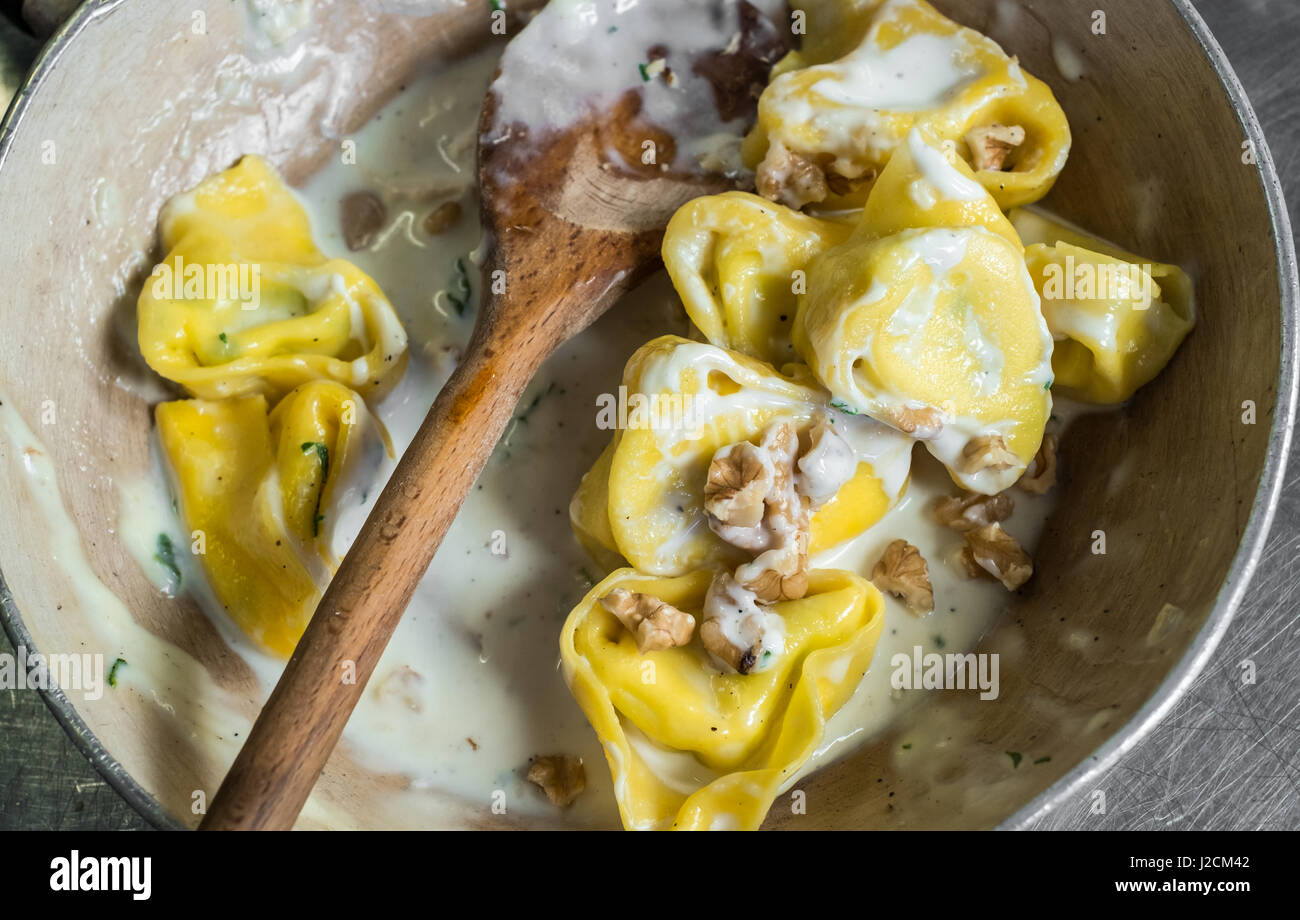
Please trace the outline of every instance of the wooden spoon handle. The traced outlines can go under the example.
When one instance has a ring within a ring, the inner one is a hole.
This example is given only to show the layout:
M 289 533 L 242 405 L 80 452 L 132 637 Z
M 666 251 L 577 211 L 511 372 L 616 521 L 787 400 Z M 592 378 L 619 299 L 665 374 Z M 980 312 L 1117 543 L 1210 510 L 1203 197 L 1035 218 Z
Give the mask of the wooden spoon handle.
M 495 336 L 490 333 L 476 336 L 457 371 L 447 383 L 397 467 L 323 597 L 300 642 L 206 814 L 200 829 L 290 829 L 323 769 L 419 581 L 504 430 L 525 387 L 549 350 L 541 339 Z

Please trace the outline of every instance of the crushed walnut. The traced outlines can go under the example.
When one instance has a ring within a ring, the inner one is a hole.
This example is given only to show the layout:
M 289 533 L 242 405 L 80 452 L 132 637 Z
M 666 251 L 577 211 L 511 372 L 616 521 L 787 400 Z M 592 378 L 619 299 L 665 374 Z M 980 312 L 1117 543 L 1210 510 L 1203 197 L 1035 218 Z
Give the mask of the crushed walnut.
M 779 143 L 773 143 L 756 172 L 756 189 L 761 196 L 796 210 L 810 203 L 817 203 L 826 199 L 830 191 L 825 170 L 812 160 L 790 151 Z
M 757 595 L 742 585 L 728 573 L 722 572 L 714 576 L 706 595 L 700 632 L 701 643 L 714 658 L 736 672 L 747 674 L 759 669 L 767 657 L 785 649 L 780 615 L 766 612 L 758 601 Z
M 753 561 L 739 567 L 734 574 L 738 582 L 766 602 L 801 598 L 806 593 L 810 511 L 808 501 L 797 491 L 795 466 L 800 446 L 797 429 L 791 421 L 780 421 L 768 428 L 758 449 L 763 453 L 773 472 L 770 488 L 764 498 L 764 513 L 760 524 L 751 528 L 719 523 L 714 529 L 724 540 L 759 553 Z M 744 545 L 734 542 L 736 536 L 741 536 Z M 762 531 L 763 537 L 756 536 L 753 531 Z
M 796 487 L 801 495 L 807 497 L 813 510 L 817 510 L 830 501 L 855 474 L 858 466 L 858 460 L 852 447 L 836 430 L 828 417 L 822 417 L 815 422 L 809 433 L 809 446 L 797 460 Z
M 959 532 L 965 532 L 994 523 L 999 523 L 1008 519 L 1014 510 L 1014 501 L 1011 495 L 1005 491 L 992 496 L 975 493 L 943 497 L 936 502 L 933 511 L 934 517 L 940 524 Z
M 902 432 L 911 435 L 919 440 L 932 440 L 938 437 L 944 426 L 944 418 L 940 411 L 931 407 L 916 408 L 912 407 L 883 410 L 880 420 Z
M 922 616 L 934 610 L 934 595 L 927 562 L 916 547 L 905 540 L 897 539 L 888 545 L 872 571 L 871 580 L 879 589 L 902 599 L 911 614 Z
M 1032 494 L 1044 494 L 1055 485 L 1056 477 L 1058 438 L 1053 434 L 1046 434 L 1038 452 L 1017 484 L 1023 490 Z
M 617 588 L 600 599 L 600 603 L 622 623 L 635 637 L 639 651 L 643 654 L 648 652 L 683 646 L 689 642 L 696 626 L 694 617 L 652 596 L 629 591 L 623 588 Z
M 987 470 L 998 472 L 1013 468 L 1019 463 L 1019 459 L 1006 447 L 1006 443 L 1000 435 L 984 435 L 971 439 L 963 449 L 959 464 L 959 471 L 964 474 L 971 475 Z
M 1023 127 L 1016 125 L 1007 126 L 994 123 L 974 128 L 966 134 L 965 139 L 971 153 L 973 168 L 977 171 L 1001 171 L 1005 169 L 1008 158 L 1012 151 L 1024 144 L 1027 135 Z
M 1032 561 L 1015 539 L 996 522 L 965 533 L 966 549 L 969 555 L 963 553 L 962 560 L 969 574 L 973 569 L 970 563 L 999 580 L 1009 590 L 1016 590 L 1028 581 L 1033 573 Z
M 459 202 L 454 200 L 445 202 L 427 215 L 423 223 L 425 231 L 431 235 L 438 235 L 445 232 L 460 220 L 463 208 Z
M 527 774 L 528 780 L 543 789 L 551 803 L 560 807 L 568 807 L 585 789 L 585 769 L 581 758 L 565 755 L 535 756 Z
M 340 203 L 340 221 L 343 237 L 349 251 L 356 251 L 368 248 L 377 237 L 387 220 L 387 213 L 384 204 L 374 193 L 367 191 L 358 191 L 345 196 Z
M 775 474 L 772 461 L 767 452 L 745 440 L 721 449 L 715 455 L 709 467 L 705 488 L 705 509 L 714 520 L 726 525 L 747 528 L 756 527 L 762 522 L 766 508 L 766 498 L 772 490 Z

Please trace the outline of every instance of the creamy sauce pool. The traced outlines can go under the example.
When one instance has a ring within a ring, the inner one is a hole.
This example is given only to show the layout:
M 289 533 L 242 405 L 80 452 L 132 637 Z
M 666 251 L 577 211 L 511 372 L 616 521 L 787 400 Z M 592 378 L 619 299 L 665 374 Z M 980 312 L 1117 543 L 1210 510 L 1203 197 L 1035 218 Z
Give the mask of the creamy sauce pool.
M 567 508 L 576 487 L 611 435 L 596 428 L 597 395 L 617 390 L 627 357 L 655 335 L 688 332 L 686 317 L 666 276 L 659 273 L 546 363 L 525 395 L 501 443 L 449 532 L 346 729 L 343 742 L 360 761 L 377 772 L 405 774 L 415 788 L 450 793 L 489 808 L 494 792 L 505 791 L 511 811 L 542 815 L 581 825 L 618 826 L 617 810 L 601 746 L 561 679 L 557 640 L 566 615 L 600 575 L 572 535 Z M 398 452 L 406 448 L 473 330 L 474 309 L 457 310 L 456 289 L 467 278 L 477 303 L 482 246 L 475 188 L 475 134 L 479 107 L 500 51 L 487 50 L 436 74 L 414 80 L 357 135 L 355 164 L 333 162 L 298 192 L 312 216 L 317 243 L 328 255 L 349 258 L 376 279 L 401 315 L 413 343 L 410 367 L 400 385 L 376 409 Z M 917 619 L 892 597 L 872 668 L 849 703 L 831 719 L 824 742 L 800 777 L 870 739 L 921 699 L 924 692 L 892 689 L 890 660 L 896 653 L 965 651 L 973 648 L 1007 605 L 1009 596 L 998 583 L 966 580 L 952 563 L 962 537 L 932 521 L 927 510 L 934 498 L 956 491 L 942 467 L 917 448 L 910 487 L 898 507 L 865 535 L 814 560 L 817 567 L 839 567 L 867 575 L 889 541 L 904 536 L 929 560 L 936 598 L 935 613 Z M 123 485 L 122 539 L 162 589 L 172 587 L 153 555 L 160 531 L 185 546 L 159 466 L 148 479 Z M 561 813 L 524 777 L 531 756 L 558 752 L 584 758 L 588 790 Z M 250 646 L 209 595 L 199 569 L 181 552 L 182 585 L 196 596 L 269 693 L 282 665 Z M 386 224 L 368 250 L 348 252 L 338 202 L 359 190 L 376 194 L 386 204 Z M 334 530 L 335 553 L 342 556 L 394 465 L 386 458 L 367 483 L 360 479 Z M 1053 499 L 1016 494 L 1017 509 L 1007 528 L 1031 552 Z M 461 203 L 462 218 L 445 233 L 430 235 L 423 227 L 424 217 L 447 200 Z M 665 753 L 657 762 L 665 775 L 698 772 L 683 758 Z

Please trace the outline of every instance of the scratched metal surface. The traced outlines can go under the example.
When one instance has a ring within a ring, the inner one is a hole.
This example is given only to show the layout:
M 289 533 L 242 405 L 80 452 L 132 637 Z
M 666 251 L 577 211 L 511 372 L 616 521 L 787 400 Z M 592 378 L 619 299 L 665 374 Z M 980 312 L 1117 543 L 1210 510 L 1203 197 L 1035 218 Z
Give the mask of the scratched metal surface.
M 1269 544 L 1247 599 L 1206 670 L 1165 719 L 1093 787 L 1105 791 L 1105 814 L 1095 814 L 1092 789 L 1036 823 L 1037 828 L 1140 829 L 1300 829 L 1300 665 L 1300 617 L 1294 599 L 1300 592 L 1300 456 L 1293 456 L 1285 492 Z M 102 779 L 70 742 L 35 692 L 0 690 L 0 829 L 128 829 L 148 826 Z M 1297 228 L 1300 224 L 1300 22 L 1299 0 L 1193 0 L 1230 57 L 1265 127 Z M 1255 662 L 1256 683 L 1243 683 L 1241 661 Z M 13 651 L 0 632 L 0 653 Z

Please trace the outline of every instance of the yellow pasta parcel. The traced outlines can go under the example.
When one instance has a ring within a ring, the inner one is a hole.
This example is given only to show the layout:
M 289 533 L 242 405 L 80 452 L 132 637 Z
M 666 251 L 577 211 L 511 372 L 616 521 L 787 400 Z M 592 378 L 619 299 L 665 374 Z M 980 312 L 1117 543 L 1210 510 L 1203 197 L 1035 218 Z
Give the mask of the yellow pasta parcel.
M 1026 252 L 1027 265 L 1042 302 L 1042 310 L 1048 327 L 1056 340 L 1052 364 L 1057 392 L 1088 403 L 1112 405 L 1124 402 L 1163 370 L 1195 324 L 1194 291 L 1190 277 L 1177 266 L 1152 262 L 1059 225 L 1040 223 L 1038 216 L 1017 214 L 1016 219 L 1037 236 L 1047 233 L 1054 243 L 1034 243 Z
M 629 401 L 641 400 L 660 407 L 656 421 L 616 432 L 613 442 L 584 479 L 570 509 L 575 531 L 596 560 L 607 567 L 622 558 L 642 572 L 678 576 L 707 565 L 741 562 L 746 555 L 711 532 L 704 507 L 705 484 L 711 461 L 719 449 L 742 441 L 758 441 L 771 423 L 790 419 L 804 436 L 817 419 L 828 419 L 850 443 L 862 445 L 856 471 L 831 499 L 811 516 L 810 551 L 814 555 L 868 529 L 894 505 L 906 487 L 912 440 L 866 419 L 855 419 L 830 407 L 827 396 L 809 377 L 805 367 L 799 377 L 786 376 L 745 355 L 673 336 L 663 336 L 642 347 L 629 361 L 623 378 Z
M 662 248 L 664 263 L 692 321 L 710 343 L 767 361 L 777 368 L 798 358 L 789 339 L 799 292 L 805 283 L 804 269 L 814 256 L 845 240 L 853 229 L 851 223 L 814 218 L 749 193 L 732 192 L 698 198 L 679 209 L 668 226 Z
M 264 395 L 274 400 L 302 383 L 321 378 L 340 382 L 367 397 L 381 397 L 399 378 L 407 360 L 407 338 L 397 314 L 376 283 L 354 265 L 342 259 L 328 259 L 315 247 L 307 214 L 271 166 L 259 157 L 247 155 L 236 165 L 169 201 L 160 217 L 160 234 L 165 257 L 146 281 L 138 303 L 138 342 L 149 367 L 202 399 Z
M 617 589 L 648 595 L 700 619 L 713 572 L 701 571 L 674 578 L 657 578 L 623 568 L 597 585 L 568 617 L 561 636 L 560 651 L 566 682 L 604 745 L 623 822 L 628 829 L 757 829 L 776 795 L 791 782 L 822 741 L 827 720 L 848 700 L 867 671 L 884 622 L 883 600 L 875 588 L 859 576 L 843 571 L 812 570 L 808 594 L 802 600 L 779 602 L 770 609 L 783 620 L 784 650 L 767 669 L 744 675 L 718 671 L 695 635 L 687 645 L 640 653 L 634 637 L 599 601 Z
M 156 417 L 160 441 L 177 495 L 178 512 L 194 543 L 191 547 L 219 604 L 258 646 L 286 658 L 295 646 L 337 561 L 330 548 L 334 517 L 343 501 L 350 472 L 360 464 L 371 469 L 387 438 L 356 392 L 330 381 L 316 381 L 293 390 L 270 413 L 264 395 L 213 401 L 197 399 L 168 402 L 157 406 Z
M 847 242 L 814 259 L 808 270 L 808 291 L 801 296 L 792 338 L 819 381 L 843 404 L 921 440 L 963 488 L 992 495 L 1012 485 L 1037 453 L 1051 408 L 1052 340 L 1040 311 L 1039 297 L 1026 269 L 1018 235 L 984 190 L 957 164 L 951 149 L 933 147 L 915 129 L 868 199 L 859 231 Z
M 1027 73 L 991 39 L 949 20 L 923 0 L 887 0 L 879 4 L 844 2 L 810 4 L 804 51 L 784 61 L 760 99 L 758 124 L 743 148 L 750 165 L 756 169 L 759 193 L 797 209 L 810 204 L 835 209 L 861 205 L 873 182 L 914 126 L 923 126 L 937 139 L 954 142 L 1002 209 L 1036 201 L 1047 194 L 1066 162 L 1072 138 L 1065 114 L 1046 84 Z M 815 34 L 811 29 L 839 28 L 835 35 Z M 850 48 L 845 40 L 859 34 L 862 38 Z

